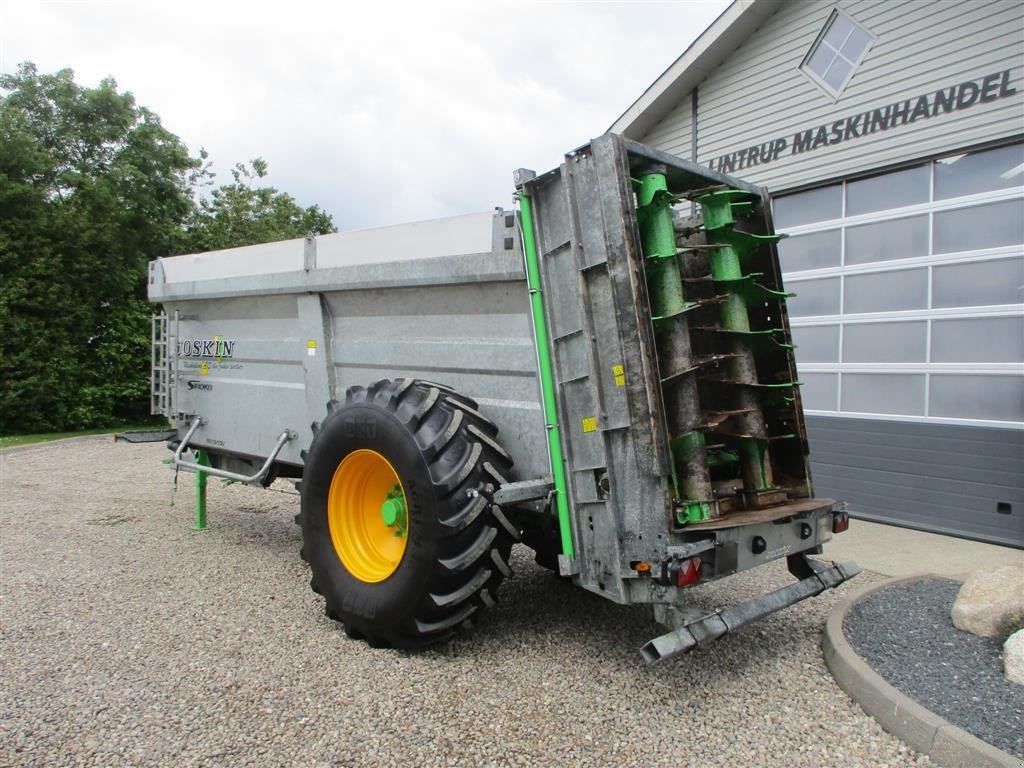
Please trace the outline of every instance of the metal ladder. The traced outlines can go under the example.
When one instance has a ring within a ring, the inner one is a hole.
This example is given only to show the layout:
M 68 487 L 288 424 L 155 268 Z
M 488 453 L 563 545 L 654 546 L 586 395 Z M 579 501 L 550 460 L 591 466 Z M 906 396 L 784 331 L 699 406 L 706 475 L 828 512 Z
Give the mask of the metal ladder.
M 169 417 L 172 413 L 169 358 L 169 347 L 168 318 L 165 312 L 152 315 L 151 338 L 151 364 L 150 413 L 154 415 L 164 415 Z

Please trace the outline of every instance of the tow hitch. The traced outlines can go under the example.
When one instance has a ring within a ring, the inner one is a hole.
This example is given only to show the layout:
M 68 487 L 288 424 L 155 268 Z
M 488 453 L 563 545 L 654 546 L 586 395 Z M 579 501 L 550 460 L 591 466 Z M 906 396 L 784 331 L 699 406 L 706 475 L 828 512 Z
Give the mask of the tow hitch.
M 835 587 L 857 575 L 861 569 L 855 562 L 829 565 L 809 558 L 800 558 L 803 562 L 798 565 L 790 562 L 790 570 L 798 574 L 804 562 L 811 574 L 793 584 L 757 598 L 723 610 L 717 611 L 685 624 L 670 632 L 653 639 L 643 646 L 640 651 L 642 657 L 649 664 L 654 664 L 690 651 L 700 644 L 706 643 L 781 609 Z

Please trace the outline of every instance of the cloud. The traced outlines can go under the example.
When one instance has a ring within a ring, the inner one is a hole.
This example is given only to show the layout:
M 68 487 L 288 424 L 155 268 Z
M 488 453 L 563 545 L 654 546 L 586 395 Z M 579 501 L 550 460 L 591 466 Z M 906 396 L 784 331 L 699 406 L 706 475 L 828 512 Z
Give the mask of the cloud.
M 269 183 L 294 195 L 302 205 L 321 204 L 342 228 L 378 225 L 511 205 L 511 172 L 520 165 L 542 171 L 557 165 L 563 153 L 603 132 L 726 6 L 725 0 L 671 3 L 311 3 L 201 3 L 187 0 L 174 3 L 7 3 L 0 18 L 0 70 L 11 71 L 21 60 L 34 60 L 44 72 L 71 66 L 79 82 L 92 84 L 109 74 L 153 111 L 195 151 L 205 146 L 224 182 L 233 163 L 261 156 L 270 161 Z

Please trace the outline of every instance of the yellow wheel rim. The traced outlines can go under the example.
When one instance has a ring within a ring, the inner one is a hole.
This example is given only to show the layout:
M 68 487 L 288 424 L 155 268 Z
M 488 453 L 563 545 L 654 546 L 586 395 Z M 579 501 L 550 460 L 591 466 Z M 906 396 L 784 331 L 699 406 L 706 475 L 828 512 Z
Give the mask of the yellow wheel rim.
M 397 473 L 385 457 L 370 449 L 362 449 L 349 453 L 336 469 L 331 483 L 328 500 L 328 523 L 333 546 L 343 565 L 355 578 L 368 583 L 382 582 L 394 573 L 402 559 L 408 541 L 407 508 L 404 491 Z

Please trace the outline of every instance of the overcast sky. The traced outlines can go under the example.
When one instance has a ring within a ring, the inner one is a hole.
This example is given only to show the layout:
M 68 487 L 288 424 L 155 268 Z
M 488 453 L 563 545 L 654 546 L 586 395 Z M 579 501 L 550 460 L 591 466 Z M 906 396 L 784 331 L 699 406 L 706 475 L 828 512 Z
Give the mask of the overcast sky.
M 108 74 L 150 109 L 195 152 L 202 146 L 210 152 L 219 183 L 227 183 L 232 164 L 260 156 L 270 162 L 269 184 L 292 194 L 303 206 L 317 203 L 331 213 L 340 228 L 364 227 L 510 206 L 512 170 L 521 166 L 543 171 L 557 165 L 563 153 L 602 133 L 728 5 L 728 0 L 603 3 L 502 3 L 270 2 L 117 2 L 0 0 L 0 70 L 10 73 L 21 61 L 33 60 L 43 72 L 72 67 L 79 83 L 92 86 Z

